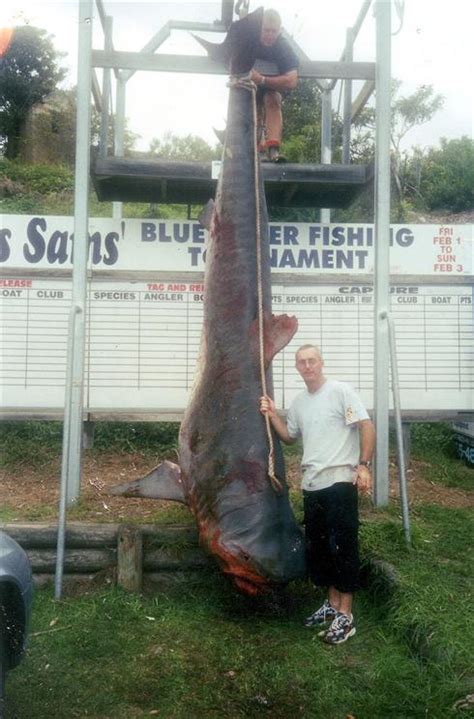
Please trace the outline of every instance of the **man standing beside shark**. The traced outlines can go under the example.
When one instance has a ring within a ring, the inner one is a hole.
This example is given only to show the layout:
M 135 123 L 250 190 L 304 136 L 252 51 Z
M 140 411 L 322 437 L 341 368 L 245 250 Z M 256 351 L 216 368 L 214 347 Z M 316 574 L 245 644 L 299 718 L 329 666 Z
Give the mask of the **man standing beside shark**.
M 250 76 L 257 86 L 257 99 L 259 115 L 259 126 L 265 119 L 266 133 L 266 139 L 261 145 L 260 150 L 266 151 L 268 159 L 275 162 L 280 161 L 280 147 L 282 139 L 282 97 L 281 92 L 294 89 L 298 82 L 298 58 L 288 42 L 281 34 L 282 26 L 280 15 L 276 10 L 268 9 L 264 11 L 259 44 L 256 51 L 257 59 L 272 63 L 277 67 L 279 75 L 264 75 L 255 69 L 251 70 Z
M 331 623 L 320 635 L 327 644 L 338 644 L 344 642 L 356 632 L 352 611 L 353 592 L 359 588 L 358 517 L 358 503 L 357 490 L 369 493 L 372 483 L 370 465 L 375 443 L 375 429 L 360 399 L 350 385 L 326 378 L 323 373 L 324 362 L 319 348 L 313 345 L 303 345 L 296 353 L 296 368 L 306 384 L 306 389 L 294 399 L 289 409 L 286 423 L 278 414 L 273 400 L 266 395 L 260 399 L 260 411 L 267 414 L 274 429 L 284 443 L 291 444 L 301 437 L 303 445 L 303 456 L 302 460 L 304 509 L 308 572 L 314 584 L 328 588 L 328 598 L 305 622 L 306 627 L 316 627 Z

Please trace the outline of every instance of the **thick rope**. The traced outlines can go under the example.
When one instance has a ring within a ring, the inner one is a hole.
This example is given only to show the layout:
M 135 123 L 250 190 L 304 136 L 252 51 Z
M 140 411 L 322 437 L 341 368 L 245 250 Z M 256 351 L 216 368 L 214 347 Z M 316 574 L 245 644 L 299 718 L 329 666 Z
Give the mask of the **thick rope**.
M 257 107 L 256 96 L 257 85 L 248 78 L 230 78 L 229 87 L 239 87 L 252 91 L 252 98 L 254 129 L 254 168 L 256 215 L 256 241 L 257 275 L 258 321 L 260 375 L 263 395 L 267 396 L 267 386 L 265 370 L 264 349 L 264 323 L 263 300 L 262 270 L 261 234 L 260 211 L 260 186 L 259 177 L 260 171 L 258 153 Z M 270 420 L 268 414 L 265 414 L 265 423 L 269 447 L 268 464 L 268 476 L 275 491 L 282 492 L 282 484 L 275 474 L 275 457 L 274 444 Z

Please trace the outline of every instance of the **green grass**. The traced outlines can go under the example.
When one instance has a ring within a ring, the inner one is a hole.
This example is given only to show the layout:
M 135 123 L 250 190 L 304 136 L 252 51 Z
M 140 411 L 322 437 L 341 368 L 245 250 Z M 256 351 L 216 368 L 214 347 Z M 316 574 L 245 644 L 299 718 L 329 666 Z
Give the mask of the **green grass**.
M 451 707 L 470 692 L 473 647 L 472 624 L 469 620 L 467 583 L 471 572 L 463 555 L 473 522 L 465 511 L 425 506 L 414 519 L 414 549 L 406 550 L 400 528 L 389 516 L 362 528 L 363 552 L 372 552 L 395 565 L 399 586 L 390 596 L 363 592 L 356 596 L 355 611 L 358 631 L 355 637 L 340 647 L 328 647 L 300 622 L 323 597 L 303 582 L 292 585 L 283 598 L 257 601 L 238 596 L 219 575 L 209 573 L 155 596 L 135 597 L 115 589 L 56 602 L 46 589 L 36 594 L 32 631 L 45 633 L 31 637 L 27 658 L 9 677 L 8 688 L 12 717 L 24 719 L 33 715 L 38 719 L 80 717 L 128 719 L 153 715 L 172 718 L 254 717 L 344 719 L 349 713 L 358 718 L 441 719 L 459 716 Z
M 113 588 L 57 602 L 46 589 L 36 593 L 31 640 L 26 660 L 8 678 L 11 719 L 86 717 L 128 719 L 155 715 L 170 718 L 254 717 L 343 719 L 350 714 L 359 719 L 442 719 L 470 715 L 468 711 L 455 711 L 454 704 L 472 692 L 474 645 L 471 596 L 473 519 L 468 510 L 418 503 L 411 510 L 413 546 L 407 549 L 396 503 L 382 511 L 366 513 L 361 525 L 362 556 L 385 561 L 395 568 L 396 585 L 381 579 L 356 596 L 354 612 L 357 623 L 357 636 L 341 647 L 327 647 L 300 622 L 323 598 L 304 582 L 291 585 L 283 600 L 252 601 L 235 594 L 219 574 L 205 573 L 176 584 L 155 596 L 135 597 Z M 42 462 L 60 455 L 61 423 L 12 423 L 3 424 L 4 466 L 15 466 L 36 453 Z M 177 426 L 97 424 L 94 453 L 115 447 L 124 452 L 139 451 L 156 455 L 157 445 L 168 451 L 175 443 Z M 470 470 L 451 455 L 446 428 L 435 427 L 435 443 L 425 425 L 413 431 L 413 455 L 424 462 L 431 477 L 435 464 L 444 461 L 449 482 L 464 484 Z M 191 521 L 189 514 L 179 506 L 160 513 L 158 521 L 165 523 Z M 300 491 L 291 493 L 297 517 L 302 515 Z M 30 519 L 43 519 L 52 508 L 40 507 Z M 71 512 L 70 519 L 81 518 L 81 502 Z
M 456 454 L 453 438 L 453 431 L 450 425 L 445 423 L 416 423 L 411 426 L 412 452 L 417 458 L 427 463 L 426 470 L 424 472 L 425 478 L 435 483 L 450 487 L 458 487 L 472 490 L 474 486 L 474 469 L 461 461 L 452 461 Z

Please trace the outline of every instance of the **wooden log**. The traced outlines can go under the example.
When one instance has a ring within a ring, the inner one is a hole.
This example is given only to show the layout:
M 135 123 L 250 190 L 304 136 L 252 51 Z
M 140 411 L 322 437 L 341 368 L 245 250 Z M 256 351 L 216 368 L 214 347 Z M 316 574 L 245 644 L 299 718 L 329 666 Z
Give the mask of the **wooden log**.
M 69 522 L 66 531 L 66 548 L 93 548 L 116 547 L 119 525 L 115 523 L 99 523 Z M 0 523 L 0 528 L 12 537 L 25 549 L 48 548 L 52 549 L 56 547 L 57 539 L 57 525 L 53 523 Z M 156 525 L 138 525 L 143 535 L 145 546 L 161 546 L 181 545 L 198 546 L 198 536 L 196 528 L 192 525 L 185 525 L 181 524 L 164 526 Z
M 108 547 L 115 548 L 117 539 L 118 525 L 113 524 L 69 523 L 66 530 L 66 548 L 101 548 Z M 33 524 L 20 523 L 16 524 L 0 524 L 1 528 L 21 545 L 24 549 L 55 548 L 57 543 L 57 524 L 51 524 L 35 523 Z
M 64 572 L 76 574 L 80 574 L 98 572 L 116 564 L 116 550 L 110 549 L 76 549 L 74 550 L 66 549 L 64 560 Z M 54 573 L 56 566 L 56 551 L 48 549 L 27 549 L 25 550 L 30 561 L 33 573 Z
M 142 587 L 142 559 L 143 551 L 142 534 L 139 528 L 128 526 L 123 526 L 119 528 L 117 540 L 117 584 L 125 590 L 132 592 L 140 592 Z

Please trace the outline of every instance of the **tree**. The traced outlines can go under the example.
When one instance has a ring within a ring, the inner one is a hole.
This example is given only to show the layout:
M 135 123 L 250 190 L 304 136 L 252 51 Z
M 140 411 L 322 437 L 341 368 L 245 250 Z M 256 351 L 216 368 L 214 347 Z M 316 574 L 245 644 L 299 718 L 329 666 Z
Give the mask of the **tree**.
M 435 94 L 432 85 L 421 85 L 410 96 L 401 96 L 400 92 L 402 84 L 400 80 L 393 78 L 391 89 L 391 134 L 392 156 L 392 171 L 399 202 L 402 205 L 409 189 L 411 167 L 409 153 L 401 150 L 401 144 L 406 136 L 414 127 L 428 122 L 443 105 L 444 99 L 441 95 Z M 354 142 L 358 156 L 373 153 L 373 132 L 375 128 L 375 109 L 367 106 L 360 114 L 356 123 L 359 133 L 355 135 Z
M 29 110 L 35 104 L 44 100 L 66 76 L 66 70 L 57 64 L 61 55 L 54 49 L 51 38 L 45 30 L 29 26 L 15 28 L 10 47 L 0 62 L 0 144 L 7 159 L 14 159 L 18 154 L 21 131 Z
M 216 159 L 220 159 L 221 153 L 219 146 L 212 148 L 203 138 L 191 134 L 183 137 L 175 135 L 170 132 L 165 132 L 163 139 L 153 138 L 150 144 L 150 153 L 163 159 L 169 159 L 189 161 L 206 161 Z
M 448 140 L 442 137 L 440 148 L 431 148 L 421 164 L 420 191 L 425 201 L 427 207 L 431 210 L 449 210 L 456 212 L 471 210 L 474 206 L 474 141 L 466 135 L 459 139 Z

